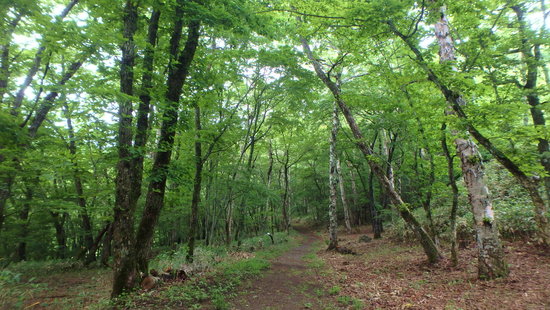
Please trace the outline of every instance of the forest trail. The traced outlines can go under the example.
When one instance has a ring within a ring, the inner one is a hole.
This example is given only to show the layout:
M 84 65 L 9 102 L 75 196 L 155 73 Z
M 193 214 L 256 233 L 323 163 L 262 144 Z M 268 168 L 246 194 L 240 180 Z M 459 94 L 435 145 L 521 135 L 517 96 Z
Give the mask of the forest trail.
M 244 288 L 244 291 L 230 301 L 233 305 L 232 309 L 303 309 L 307 308 L 318 309 L 322 303 L 324 298 L 324 288 L 322 284 L 315 280 L 314 276 L 309 272 L 310 269 L 303 257 L 313 251 L 312 245 L 317 241 L 323 240 L 305 227 L 292 227 L 300 234 L 303 241 L 301 245 L 292 249 L 271 261 L 271 268 Z

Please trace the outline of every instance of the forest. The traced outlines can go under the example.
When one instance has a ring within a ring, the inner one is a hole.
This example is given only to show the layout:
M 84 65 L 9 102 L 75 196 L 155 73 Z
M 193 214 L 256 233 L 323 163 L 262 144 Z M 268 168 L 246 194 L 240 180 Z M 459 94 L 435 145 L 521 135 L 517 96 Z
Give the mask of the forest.
M 186 266 L 194 271 L 180 269 L 175 277 L 183 281 L 204 269 L 206 257 L 214 264 L 221 257 L 264 249 L 271 251 L 263 263 L 289 250 L 301 240 L 319 251 L 312 263 L 369 251 L 407 244 L 415 250 L 418 268 L 459 268 L 470 263 L 480 284 L 517 281 L 514 246 L 535 262 L 544 281 L 550 281 L 550 229 L 547 208 L 550 198 L 550 139 L 545 120 L 550 103 L 549 9 L 544 0 L 421 0 L 108 0 L 0 0 L 0 288 L 17 292 L 15 283 L 31 283 L 36 271 L 73 269 L 100 274 L 108 295 L 102 298 L 118 307 L 153 274 L 152 267 L 161 270 Z M 537 298 L 547 301 L 531 305 L 533 309 L 549 307 L 550 292 L 542 287 Z M 372 247 L 354 247 L 360 235 L 373 236 Z M 224 309 L 223 290 L 210 297 L 215 308 Z M 0 309 L 13 304 L 13 295 L 0 294 Z M 420 307 L 411 300 L 400 305 L 376 304 L 383 308 Z M 309 238 L 316 230 L 319 244 Z M 20 298 L 18 307 L 30 305 Z M 202 298 L 190 296 L 191 304 Z

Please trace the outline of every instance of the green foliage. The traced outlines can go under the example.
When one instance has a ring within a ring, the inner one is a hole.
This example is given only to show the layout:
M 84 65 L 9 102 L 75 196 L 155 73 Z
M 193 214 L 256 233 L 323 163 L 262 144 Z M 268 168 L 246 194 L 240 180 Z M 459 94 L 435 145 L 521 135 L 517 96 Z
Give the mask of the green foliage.
M 246 255 L 246 259 L 240 255 L 244 252 L 236 252 L 228 253 L 224 247 L 196 247 L 193 264 L 189 265 L 184 261 L 186 250 L 182 247 L 178 251 L 159 254 L 149 265 L 154 269 L 161 270 L 169 266 L 176 268 L 184 266 L 186 270 L 194 270 L 190 280 L 182 285 L 173 285 L 159 291 L 160 297 L 175 303 L 182 303 L 191 308 L 206 300 L 211 300 L 216 309 L 230 309 L 226 299 L 236 296 L 235 291 L 245 280 L 256 277 L 264 270 L 270 267 L 269 259 L 287 250 L 297 243 L 292 234 L 289 238 L 287 233 L 276 233 L 274 237 L 276 241 L 274 245 L 266 242 L 264 246 L 255 248 L 254 255 Z M 242 247 L 246 248 L 250 244 L 256 244 L 264 237 L 256 237 L 242 240 Z M 136 296 L 128 296 L 128 305 L 134 305 L 132 299 L 140 300 L 147 299 L 147 296 Z
M 15 273 L 9 270 L 3 270 L 0 274 L 0 308 L 15 308 L 20 309 L 27 298 L 31 297 L 35 294 L 47 289 L 47 284 L 43 283 L 32 283 L 36 278 L 31 278 L 28 280 L 22 282 L 20 273 Z
M 536 223 L 535 223 L 533 207 L 529 203 L 525 204 L 511 202 L 505 205 L 499 205 L 498 209 L 494 212 L 498 220 L 498 226 L 499 230 L 504 236 L 513 237 L 517 235 L 522 236 L 532 236 L 536 231 Z
M 358 310 L 360 310 L 364 308 L 365 306 L 363 301 L 354 298 L 353 300 L 352 298 L 352 303 L 353 309 Z
M 527 193 L 507 171 L 494 162 L 485 163 L 488 183 L 492 197 L 494 215 L 500 234 L 505 237 L 509 238 L 533 236 L 537 231 L 532 202 Z M 458 182 L 462 189 L 459 198 L 459 206 L 456 223 L 457 227 L 457 239 L 462 240 L 473 240 L 475 236 L 473 218 L 463 187 L 463 182 Z M 449 229 L 448 208 L 434 205 L 433 212 L 435 224 L 440 234 L 439 238 L 445 241 L 450 241 Z M 414 241 L 415 237 L 402 220 L 398 220 L 386 225 L 388 231 L 387 236 L 398 240 Z M 424 211 L 420 209 L 414 209 L 414 215 L 423 223 L 427 222 Z M 448 204 L 445 195 L 433 198 Z M 492 220 L 488 218 L 483 218 L 488 224 L 492 224 Z M 395 214 L 391 218 L 398 218 Z
M 330 288 L 329 293 L 331 295 L 338 295 L 340 291 L 341 288 L 338 286 L 334 286 Z
M 226 299 L 224 295 L 218 294 L 214 294 L 212 297 L 212 302 L 217 310 L 225 310 L 230 309 L 230 308 L 225 299 Z
M 493 198 L 493 207 L 497 226 L 501 234 L 507 237 L 512 237 L 519 236 L 526 237 L 531 236 L 537 231 L 534 211 L 532 203 L 528 195 L 525 191 L 509 174 L 509 173 L 495 163 L 490 163 L 486 165 L 489 172 L 490 170 L 489 179 L 494 182 L 490 182 L 490 188 Z
M 0 288 L 4 287 L 6 285 L 15 285 L 20 283 L 20 278 L 21 274 L 18 273 L 16 274 L 8 270 L 3 270 L 0 274 Z
M 61 271 L 66 272 L 73 271 L 77 272 L 85 269 L 83 262 L 79 261 L 67 260 L 60 260 L 50 259 L 52 260 L 40 261 L 26 261 L 10 265 L 8 270 L 12 273 L 26 276 L 31 275 L 34 277 L 45 277 Z
M 245 277 L 254 276 L 258 276 L 262 270 L 269 268 L 270 264 L 264 259 L 254 257 L 249 259 L 240 260 L 235 263 L 222 264 L 221 268 L 224 272 L 224 276 L 229 277 L 239 277 L 243 276 Z
M 348 296 L 342 295 L 340 295 L 337 300 L 338 302 L 339 303 L 345 306 L 349 305 L 349 304 L 351 300 L 352 299 Z

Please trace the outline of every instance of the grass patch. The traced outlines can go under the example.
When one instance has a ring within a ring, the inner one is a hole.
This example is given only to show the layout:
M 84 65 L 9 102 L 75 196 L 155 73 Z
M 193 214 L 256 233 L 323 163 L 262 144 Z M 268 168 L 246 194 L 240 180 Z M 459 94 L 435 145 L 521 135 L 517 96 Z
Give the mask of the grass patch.
M 346 306 L 350 303 L 351 299 L 349 296 L 342 295 L 337 297 L 339 298 L 337 299 L 338 303 L 342 304 L 342 305 Z
M 341 288 L 338 286 L 334 286 L 329 290 L 329 294 L 331 295 L 335 295 L 339 294 Z

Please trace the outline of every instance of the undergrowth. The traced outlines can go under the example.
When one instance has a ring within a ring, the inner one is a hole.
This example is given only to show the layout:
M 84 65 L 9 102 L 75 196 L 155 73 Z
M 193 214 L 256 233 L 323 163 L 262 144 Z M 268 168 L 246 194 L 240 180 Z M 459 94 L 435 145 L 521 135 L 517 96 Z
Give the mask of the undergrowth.
M 185 261 L 185 248 L 175 252 L 162 253 L 150 263 L 150 267 L 161 270 L 167 267 L 178 268 L 185 268 L 196 276 L 191 276 L 191 280 L 184 283 L 161 287 L 153 291 L 127 297 L 127 308 L 142 308 L 146 305 L 159 304 L 166 306 L 183 306 L 191 308 L 199 307 L 205 303 L 211 303 L 215 309 L 230 309 L 227 299 L 236 296 L 236 290 L 242 285 L 245 280 L 259 276 L 262 271 L 270 267 L 268 260 L 295 246 L 294 231 L 290 236 L 285 233 L 274 233 L 274 244 L 271 244 L 271 239 L 266 236 L 255 237 L 243 240 L 239 247 L 235 244 L 231 245 L 232 253 L 220 248 L 205 247 L 196 249 L 193 264 L 189 265 Z
M 525 190 L 506 170 L 496 163 L 490 162 L 485 164 L 487 177 L 485 181 L 491 194 L 491 200 L 499 233 L 505 238 L 512 239 L 520 238 L 525 239 L 533 238 L 537 230 L 534 209 L 531 199 Z M 450 203 L 452 198 L 447 188 L 436 185 L 434 187 L 434 197 L 431 204 L 433 219 L 441 241 L 450 242 Z M 473 219 L 464 183 L 461 179 L 457 184 L 460 190 L 456 222 L 457 228 L 457 240 L 474 241 L 475 235 Z M 412 241 L 417 240 L 413 233 L 400 218 L 397 213 L 387 209 L 382 211 L 384 219 L 392 219 L 384 223 L 385 227 L 385 236 L 398 241 Z M 417 208 L 413 208 L 413 213 L 421 223 L 427 224 L 426 214 L 420 206 L 412 204 Z
M 233 296 L 238 288 L 247 279 L 259 276 L 261 272 L 270 266 L 268 260 L 286 251 L 296 244 L 295 233 L 281 233 L 273 233 L 274 245 L 267 235 L 242 240 L 239 247 L 236 242 L 228 248 L 224 247 L 200 246 L 196 248 L 193 263 L 188 265 L 185 260 L 186 248 L 182 247 L 176 251 L 168 251 L 160 254 L 150 262 L 150 269 L 163 270 L 170 266 L 175 270 L 183 267 L 189 271 L 190 279 L 182 283 L 176 283 L 169 285 L 160 285 L 148 292 L 140 290 L 122 295 L 117 301 L 117 309 L 141 309 L 161 307 L 179 307 L 198 308 L 203 303 L 210 303 L 217 309 L 229 309 L 227 298 Z M 0 272 L 0 309 L 24 309 L 36 306 L 43 306 L 49 309 L 104 309 L 112 306 L 109 299 L 112 282 L 112 270 L 98 268 L 94 265 L 85 268 L 82 263 L 69 260 L 51 260 L 39 262 L 23 262 L 11 265 Z M 67 281 L 73 282 L 72 286 Z

